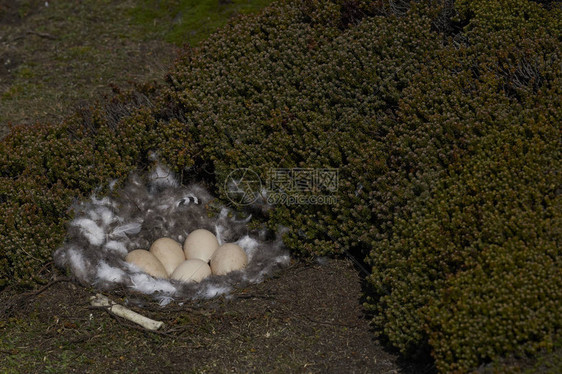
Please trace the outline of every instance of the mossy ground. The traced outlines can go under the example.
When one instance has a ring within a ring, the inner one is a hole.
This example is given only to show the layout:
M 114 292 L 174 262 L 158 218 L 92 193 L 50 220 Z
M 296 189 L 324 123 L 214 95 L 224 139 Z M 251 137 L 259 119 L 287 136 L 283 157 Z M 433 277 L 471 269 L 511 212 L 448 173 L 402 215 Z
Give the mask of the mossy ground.
M 188 44 L 195 45 L 215 30 L 226 23 L 228 19 L 238 15 L 256 11 L 271 3 L 271 0 L 172 0 L 155 2 L 147 0 L 140 0 L 137 5 L 130 10 L 134 23 L 139 26 L 150 35 L 158 35 L 168 42 L 178 45 Z
M 10 124 L 29 124 L 37 122 L 58 122 L 77 108 L 111 92 L 111 86 L 126 88 L 133 84 L 162 79 L 176 56 L 178 47 L 185 44 L 194 45 L 236 15 L 256 10 L 268 4 L 272 0 L 246 1 L 132 1 L 88 0 L 77 2 L 64 1 L 10 0 L 0 0 L 0 104 L 0 138 L 6 135 Z
M 111 85 L 122 87 L 130 86 L 132 82 L 140 82 L 162 78 L 176 54 L 174 46 L 145 32 L 139 27 L 132 26 L 127 13 L 134 7 L 135 1 L 82 1 L 78 2 L 56 1 L 0 1 L 0 17 L 2 25 L 0 32 L 0 129 L 0 137 L 6 134 L 9 124 L 28 124 L 36 122 L 57 122 L 72 112 L 77 107 L 111 92 Z

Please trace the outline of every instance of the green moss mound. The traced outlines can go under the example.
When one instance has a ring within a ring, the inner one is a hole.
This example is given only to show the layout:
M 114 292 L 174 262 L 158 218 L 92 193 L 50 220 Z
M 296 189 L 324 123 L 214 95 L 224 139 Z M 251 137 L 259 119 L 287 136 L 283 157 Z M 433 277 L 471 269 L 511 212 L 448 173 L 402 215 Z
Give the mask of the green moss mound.
M 340 173 L 336 204 L 275 205 L 260 217 L 273 228 L 286 225 L 285 244 L 296 254 L 311 256 L 354 254 L 372 266 L 366 304 L 378 334 L 409 358 L 430 352 L 440 372 L 463 372 L 507 356 L 524 357 L 550 349 L 562 338 L 560 241 L 562 218 L 561 136 L 561 10 L 525 0 L 485 1 L 409 1 L 311 0 L 278 2 L 256 16 L 247 16 L 230 24 L 181 57 L 163 86 L 120 95 L 108 104 L 95 106 L 60 125 L 17 130 L 1 144 L 0 224 L 1 230 L 0 277 L 6 285 L 41 282 L 41 268 L 63 237 L 69 203 L 114 179 L 121 180 L 133 169 L 146 166 L 152 151 L 186 178 L 204 179 L 226 203 L 229 199 L 223 187 L 228 175 L 237 168 L 250 168 L 265 181 L 270 168 L 335 168 Z

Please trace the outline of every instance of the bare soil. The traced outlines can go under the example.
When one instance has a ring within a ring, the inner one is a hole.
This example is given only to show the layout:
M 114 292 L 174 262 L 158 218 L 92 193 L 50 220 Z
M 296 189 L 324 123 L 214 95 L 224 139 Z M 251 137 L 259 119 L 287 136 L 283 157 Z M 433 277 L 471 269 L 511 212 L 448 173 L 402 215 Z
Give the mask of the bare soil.
M 112 91 L 112 86 L 126 88 L 138 83 L 162 79 L 170 67 L 177 53 L 177 47 L 162 40 L 159 35 L 147 33 L 140 27 L 131 24 L 129 12 L 136 5 L 134 0 L 115 1 L 101 0 L 64 1 L 60 0 L 43 1 L 31 0 L 0 0 L 0 140 L 8 133 L 10 126 L 40 122 L 57 123 L 81 106 L 91 104 Z
M 238 290 L 228 297 L 194 301 L 180 305 L 173 303 L 162 307 L 141 295 L 127 295 L 122 291 L 107 294 L 111 299 L 151 318 L 163 321 L 165 326 L 157 332 L 149 332 L 102 309 L 90 307 L 89 299 L 98 291 L 77 284 L 53 268 L 53 282 L 38 290 L 21 294 L 7 289 L 0 296 L 0 371 L 28 373 L 59 372 L 95 373 L 99 372 L 132 373 L 206 372 L 213 373 L 239 372 L 272 373 L 432 373 L 432 367 L 401 362 L 397 355 L 387 351 L 376 341 L 361 308 L 361 278 L 349 260 L 325 260 L 311 264 L 296 262 L 263 283 Z

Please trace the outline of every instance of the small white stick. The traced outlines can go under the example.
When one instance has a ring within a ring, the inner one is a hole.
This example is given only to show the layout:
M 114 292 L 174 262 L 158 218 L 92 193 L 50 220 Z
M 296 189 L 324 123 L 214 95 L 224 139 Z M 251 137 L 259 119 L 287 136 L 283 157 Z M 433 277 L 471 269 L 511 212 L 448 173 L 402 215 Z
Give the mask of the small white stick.
M 99 294 L 90 298 L 92 306 L 99 307 L 106 307 L 112 313 L 116 315 L 124 318 L 140 325 L 149 330 L 158 330 L 164 323 L 160 321 L 156 321 L 141 315 L 123 306 L 117 304 L 109 300 L 106 296 Z

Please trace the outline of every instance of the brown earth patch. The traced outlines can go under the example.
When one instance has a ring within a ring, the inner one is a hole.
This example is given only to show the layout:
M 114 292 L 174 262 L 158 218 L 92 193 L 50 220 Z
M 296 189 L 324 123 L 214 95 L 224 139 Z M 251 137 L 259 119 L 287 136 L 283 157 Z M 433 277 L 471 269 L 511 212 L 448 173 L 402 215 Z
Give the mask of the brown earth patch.
M 135 6 L 135 1 L 100 1 L 94 0 L 72 1 L 24 1 L 0 0 L 0 140 L 8 133 L 11 125 L 30 124 L 37 122 L 57 123 L 75 111 L 77 107 L 91 104 L 112 92 L 112 87 L 129 88 L 134 84 L 161 80 L 170 68 L 177 53 L 177 47 L 164 41 L 157 35 L 149 35 L 139 27 L 131 25 L 128 12 Z
M 0 294 L 0 333 L 1 367 L 13 367 L 14 360 L 21 360 L 20 372 L 27 373 L 56 371 L 88 373 L 102 372 L 131 373 L 198 372 L 221 373 L 231 372 L 284 373 L 292 372 L 315 373 L 418 373 L 431 372 L 431 368 L 402 363 L 396 354 L 386 351 L 375 339 L 361 308 L 361 278 L 348 260 L 327 260 L 322 263 L 306 264 L 298 261 L 263 283 L 238 290 L 230 296 L 190 302 L 180 305 L 172 303 L 164 308 L 142 296 L 126 296 L 123 291 L 107 294 L 110 298 L 144 315 L 164 322 L 165 326 L 158 332 L 149 332 L 103 310 L 91 308 L 89 300 L 96 290 L 78 285 L 59 274 L 54 282 L 42 290 L 21 294 L 6 290 Z

